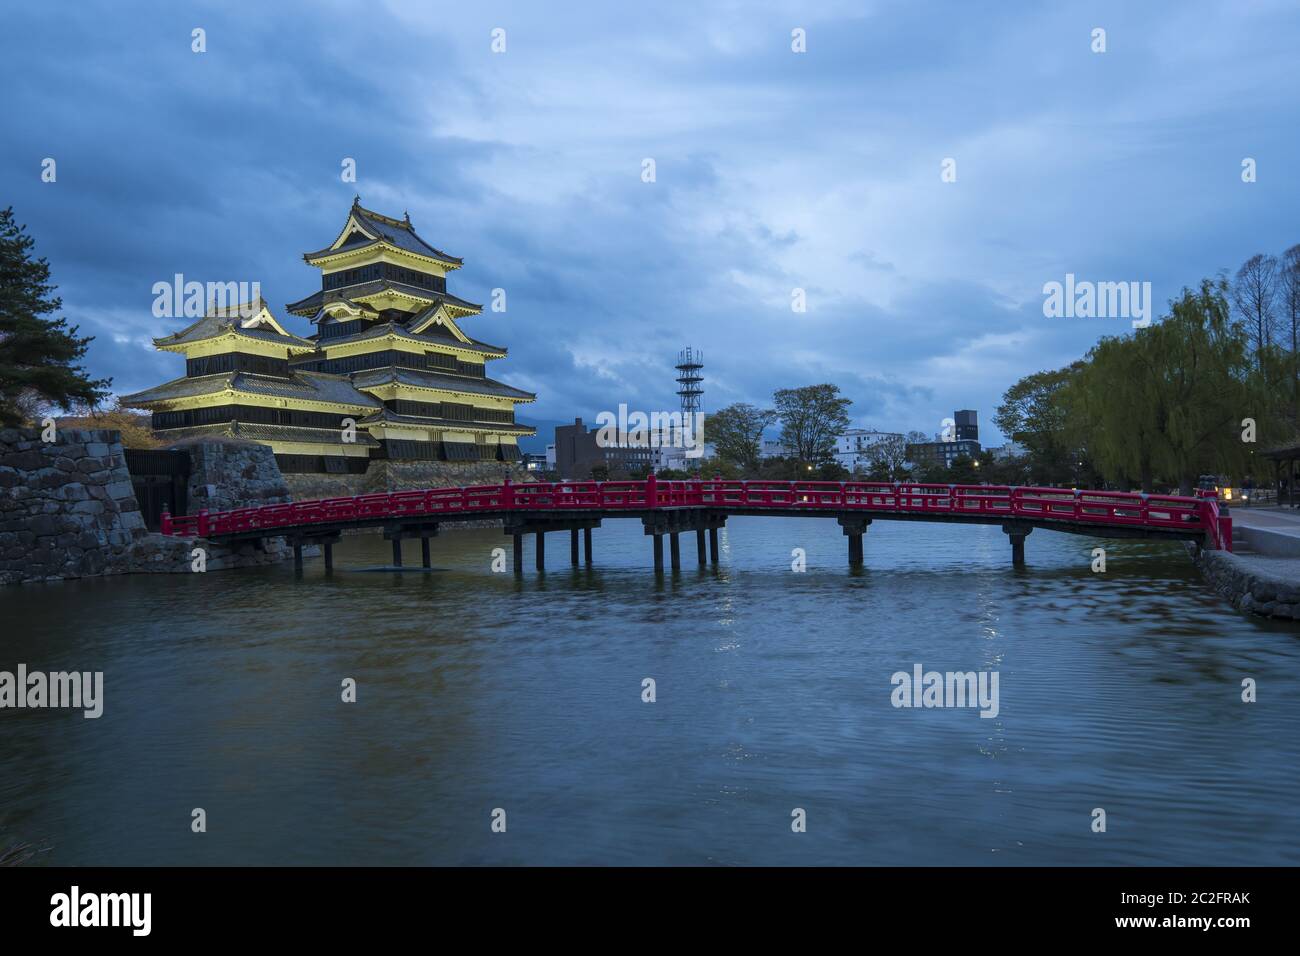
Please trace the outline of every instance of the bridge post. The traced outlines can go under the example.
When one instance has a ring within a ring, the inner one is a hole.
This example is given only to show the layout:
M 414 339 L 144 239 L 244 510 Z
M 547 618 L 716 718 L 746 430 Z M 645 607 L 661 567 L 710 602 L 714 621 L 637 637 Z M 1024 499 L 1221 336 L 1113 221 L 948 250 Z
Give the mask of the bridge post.
M 657 533 L 653 535 L 653 544 L 654 566 L 656 574 L 662 574 L 664 567 L 662 534 Z
M 850 567 L 861 567 L 864 561 L 863 537 L 871 523 L 871 519 L 856 515 L 839 515 L 838 522 L 842 528 L 842 532 L 848 539 L 848 562 Z
M 333 543 L 325 543 L 323 546 L 324 562 L 324 566 L 327 574 L 332 573 L 333 569 Z
M 545 562 L 545 534 L 542 530 L 538 530 L 535 535 L 536 539 L 536 547 L 535 551 L 536 563 L 536 567 L 538 571 L 544 570 Z
M 588 527 L 583 529 L 584 548 L 585 558 L 585 562 L 588 566 L 592 564 L 592 529 Z
M 422 567 L 426 569 L 431 569 L 431 560 L 430 539 L 426 536 L 421 536 Z
M 698 564 L 703 567 L 707 562 L 706 555 L 706 544 L 705 529 L 701 528 L 696 529 Z
M 1025 539 L 1033 529 L 1031 525 L 1015 524 L 1002 525 L 1002 530 L 1008 535 L 1012 549 L 1012 560 L 1013 566 L 1023 566 L 1025 562 Z
M 523 536 L 520 532 L 512 534 L 513 542 L 513 569 L 516 574 L 522 574 L 523 568 Z
M 579 563 L 579 530 L 575 528 L 570 531 L 571 566 L 577 567 Z
M 673 531 L 670 535 L 670 549 L 671 567 L 674 572 L 681 570 L 681 564 L 679 538 L 679 533 Z
M 295 576 L 301 576 L 303 573 L 303 547 L 301 543 L 294 543 L 293 547 Z
M 393 560 L 394 567 L 402 567 L 403 562 L 402 558 L 401 537 L 394 537 L 392 540 Z
M 716 565 L 719 560 L 719 547 L 718 528 L 712 526 L 708 531 L 710 558 L 710 563 Z

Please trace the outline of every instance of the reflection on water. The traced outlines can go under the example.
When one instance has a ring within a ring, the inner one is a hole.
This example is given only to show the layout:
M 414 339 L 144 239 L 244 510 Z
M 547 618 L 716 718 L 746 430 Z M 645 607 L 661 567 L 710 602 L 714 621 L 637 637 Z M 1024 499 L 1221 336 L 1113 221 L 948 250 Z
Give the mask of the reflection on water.
M 104 670 L 105 716 L 87 721 L 77 712 L 0 710 L 0 842 L 44 842 L 46 864 L 406 863 L 695 864 L 1211 864 L 1300 863 L 1300 636 L 1295 627 L 1242 617 L 1204 587 L 1180 546 L 1109 541 L 1107 573 L 1090 573 L 1092 540 L 1037 531 L 1027 540 L 1028 569 L 1011 569 L 1008 541 L 998 528 L 876 522 L 866 537 L 866 568 L 850 573 L 841 529 L 822 519 L 741 518 L 728 522 L 718 570 L 699 570 L 690 538 L 683 542 L 684 572 L 656 583 L 639 521 L 611 521 L 595 532 L 595 568 L 571 570 L 563 535 L 551 542 L 546 573 L 491 574 L 491 550 L 509 543 L 497 530 L 449 532 L 434 541 L 435 573 L 357 573 L 389 561 L 390 546 L 376 535 L 345 539 L 329 579 L 316 559 L 297 582 L 290 567 L 200 575 L 121 578 L 1 590 L 0 669 Z M 990 721 L 973 710 L 892 708 L 890 676 L 919 662 L 928 670 L 999 670 L 1000 714 Z M 1257 679 L 1259 703 L 1240 703 L 1241 678 Z M 1092 808 L 1107 809 L 1108 833 L 1090 833 Z M 190 833 L 192 808 L 207 810 L 208 833 Z M 356 678 L 358 703 L 340 702 L 340 681 Z M 808 572 L 791 573 L 791 548 L 807 550 Z M 507 810 L 507 834 L 489 832 L 494 807 Z M 790 832 L 793 808 L 807 810 L 807 833 Z M 657 702 L 641 702 L 643 678 L 656 679 Z

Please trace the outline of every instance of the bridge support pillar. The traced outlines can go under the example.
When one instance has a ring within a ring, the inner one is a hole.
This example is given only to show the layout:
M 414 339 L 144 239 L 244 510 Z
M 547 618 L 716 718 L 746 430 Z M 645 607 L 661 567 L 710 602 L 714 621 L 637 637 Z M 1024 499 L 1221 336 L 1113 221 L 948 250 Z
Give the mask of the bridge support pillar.
M 431 569 L 431 559 L 428 539 L 437 536 L 439 531 L 438 523 L 432 522 L 410 523 L 401 524 L 397 523 L 386 525 L 384 529 L 384 538 L 392 542 L 394 567 L 403 567 L 402 548 L 402 540 L 421 538 L 421 547 L 423 568 Z
M 717 527 L 710 527 L 708 532 L 710 559 L 710 563 L 714 565 L 718 564 L 719 560 L 719 539 Z
M 696 531 L 698 565 L 703 566 L 707 563 L 706 552 L 706 532 L 704 528 L 698 528 Z
M 848 539 L 848 562 L 850 567 L 861 567 L 864 561 L 863 537 L 871 523 L 871 519 L 856 515 L 839 515 L 838 522 L 842 528 L 842 532 Z
M 644 534 L 654 537 L 655 568 L 657 572 L 663 570 L 663 536 L 669 536 L 671 569 L 675 572 L 681 571 L 681 534 L 693 531 L 697 534 L 697 553 L 702 565 L 705 560 L 704 539 L 705 530 L 709 531 L 714 545 L 714 560 L 716 561 L 717 528 L 722 526 L 726 517 L 716 512 L 681 509 L 663 509 L 646 513 L 642 517 Z
M 1025 539 L 1032 530 L 1032 525 L 1012 524 L 1002 525 L 1002 530 L 1007 534 L 1010 540 L 1012 551 L 1012 566 L 1023 566 L 1025 562 Z
M 295 577 L 301 577 L 303 572 L 303 549 L 308 546 L 320 546 L 323 552 L 326 572 L 331 574 L 333 567 L 333 559 L 332 546 L 340 541 L 342 535 L 337 531 L 331 532 L 305 533 L 291 533 L 285 536 L 285 541 L 293 550 Z
M 570 531 L 570 558 L 573 565 L 577 566 L 579 558 L 579 530 L 585 531 L 589 564 L 591 559 L 591 529 L 600 525 L 600 519 L 576 512 L 568 513 L 558 511 L 537 516 L 512 514 L 503 521 L 503 533 L 512 537 L 514 550 L 514 570 L 519 575 L 523 569 L 523 535 L 535 535 L 535 560 L 537 571 L 545 570 L 545 533 Z
M 589 526 L 583 529 L 583 537 L 585 562 L 588 566 L 592 564 L 592 530 Z

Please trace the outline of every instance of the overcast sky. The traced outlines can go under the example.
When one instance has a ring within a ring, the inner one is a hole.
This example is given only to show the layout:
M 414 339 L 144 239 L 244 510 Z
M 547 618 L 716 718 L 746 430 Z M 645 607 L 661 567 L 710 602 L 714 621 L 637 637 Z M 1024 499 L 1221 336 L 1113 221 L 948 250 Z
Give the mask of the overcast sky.
M 508 310 L 464 320 L 470 335 L 511 349 L 488 373 L 539 395 L 522 413 L 541 419 L 589 418 L 622 402 L 647 411 L 676 407 L 672 360 L 686 344 L 705 351 L 705 410 L 737 401 L 768 403 L 773 389 L 829 381 L 842 386 L 859 426 L 932 432 L 956 407 L 978 409 L 986 445 L 998 440 L 989 423 L 1002 391 L 1024 374 L 1069 363 L 1103 335 L 1126 332 L 1128 319 L 1044 318 L 1044 282 L 1079 279 L 1152 282 L 1157 317 L 1182 285 L 1299 242 L 1300 3 L 1277 2 L 954 3 L 384 3 L 45 2 L 7 5 L 0 40 L 4 108 L 0 126 L 0 206 L 12 204 L 50 262 L 70 320 L 95 337 L 88 364 L 126 394 L 184 374 L 179 356 L 153 352 L 150 340 L 185 324 L 152 316 L 152 285 L 179 272 L 198 281 L 259 281 L 276 315 L 301 334 L 310 326 L 282 308 L 319 287 L 319 274 L 300 257 L 333 241 L 357 192 L 368 207 L 411 219 L 426 241 L 465 260 L 448 289 L 476 303 L 505 288 Z M 193 28 L 206 30 L 207 53 L 191 52 Z M 40 181 L 44 158 L 57 160 L 57 182 Z M 343 159 L 356 159 L 357 183 L 341 181 Z M 806 30 L 806 53 L 791 52 L 793 29 Z M 1257 161 L 1257 182 L 1241 181 L 1245 157 Z M 806 289 L 807 312 L 791 310 L 793 289 Z M 492 52 L 492 30 L 505 30 L 505 53 Z M 1092 52 L 1096 27 L 1105 29 L 1106 53 Z M 956 160 L 956 182 L 940 178 L 946 158 Z M 644 159 L 655 160 L 656 182 L 642 182 Z

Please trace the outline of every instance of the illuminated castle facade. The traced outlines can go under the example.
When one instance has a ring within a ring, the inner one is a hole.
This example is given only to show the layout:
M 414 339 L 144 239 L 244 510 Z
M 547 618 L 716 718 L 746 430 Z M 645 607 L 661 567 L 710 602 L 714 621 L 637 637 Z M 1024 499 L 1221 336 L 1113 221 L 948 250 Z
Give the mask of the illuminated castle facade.
M 217 309 L 185 329 L 153 342 L 158 349 L 185 355 L 186 376 L 122 399 L 125 404 L 151 411 L 154 431 L 163 439 L 209 436 L 237 437 L 271 445 L 283 472 L 360 473 L 374 459 L 433 461 L 516 461 L 520 456 L 516 439 L 536 432 L 515 422 L 515 405 L 533 401 L 536 396 L 486 376 L 486 362 L 506 357 L 507 349 L 471 338 L 458 323 L 483 309 L 447 292 L 447 274 L 461 267 L 463 261 L 428 244 L 414 230 L 408 217 L 398 220 L 363 208 L 356 200 L 338 237 L 326 248 L 303 255 L 305 262 L 321 270 L 321 289 L 286 307 L 288 312 L 311 319 L 316 331 L 305 339 L 285 331 L 264 301 Z

